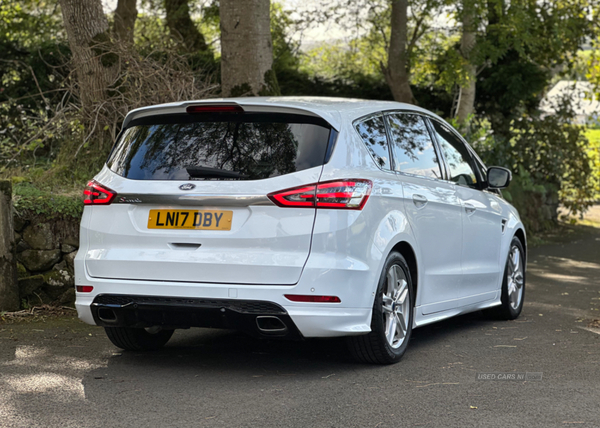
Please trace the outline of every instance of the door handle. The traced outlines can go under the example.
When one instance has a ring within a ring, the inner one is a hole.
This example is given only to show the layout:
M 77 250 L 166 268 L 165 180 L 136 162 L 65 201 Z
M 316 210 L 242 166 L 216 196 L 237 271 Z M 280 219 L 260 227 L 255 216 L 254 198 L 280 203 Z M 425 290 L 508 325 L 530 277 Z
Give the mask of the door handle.
M 425 196 L 418 194 L 413 194 L 412 199 L 413 199 L 413 203 L 418 207 L 416 208 L 421 208 L 423 207 L 427 204 L 428 200 Z
M 465 210 L 467 214 L 467 215 L 471 215 L 476 211 L 476 207 L 469 203 L 465 203 L 464 206 Z

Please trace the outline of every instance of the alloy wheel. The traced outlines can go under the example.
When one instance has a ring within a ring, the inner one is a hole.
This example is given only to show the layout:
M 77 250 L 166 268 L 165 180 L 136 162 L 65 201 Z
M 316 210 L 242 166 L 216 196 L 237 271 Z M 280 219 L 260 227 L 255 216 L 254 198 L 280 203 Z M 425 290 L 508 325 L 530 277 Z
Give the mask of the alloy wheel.
M 512 308 L 516 310 L 520 305 L 523 294 L 524 275 L 523 274 L 523 264 L 520 249 L 516 246 L 513 245 L 509 254 L 509 259 L 507 273 L 507 285 L 509 301 Z
M 404 272 L 399 265 L 394 264 L 389 269 L 387 273 L 387 281 L 383 296 L 383 313 L 385 330 L 385 334 L 388 344 L 393 348 L 399 348 L 405 340 L 410 320 L 410 301 L 408 285 Z

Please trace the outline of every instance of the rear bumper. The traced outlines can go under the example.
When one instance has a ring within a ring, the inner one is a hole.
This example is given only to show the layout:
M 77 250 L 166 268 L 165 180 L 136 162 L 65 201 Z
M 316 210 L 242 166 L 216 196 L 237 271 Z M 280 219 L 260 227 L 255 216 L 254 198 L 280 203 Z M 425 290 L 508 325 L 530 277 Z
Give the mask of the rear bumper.
M 141 328 L 159 326 L 168 329 L 198 327 L 233 329 L 242 331 L 257 337 L 278 337 L 290 339 L 302 339 L 301 335 L 291 318 L 281 306 L 270 302 L 223 299 L 183 298 L 130 295 L 101 294 L 96 296 L 91 305 L 91 314 L 96 325 L 107 327 L 132 327 Z
M 370 332 L 372 305 L 371 289 L 372 273 L 365 265 L 335 256 L 319 257 L 309 262 L 299 282 L 294 285 L 266 285 L 197 283 L 170 281 L 154 281 L 92 278 L 87 274 L 82 254 L 75 259 L 75 284 L 93 286 L 93 291 L 89 293 L 76 293 L 76 306 L 80 320 L 92 325 L 104 325 L 93 312 L 94 299 L 100 295 L 146 296 L 167 299 L 207 299 L 229 302 L 228 305 L 236 305 L 232 302 L 263 302 L 275 305 L 283 309 L 290 322 L 289 331 L 295 326 L 301 337 L 334 337 L 365 334 Z M 225 307 L 227 322 L 221 320 L 220 305 L 214 314 L 215 309 L 199 308 L 192 310 L 186 307 L 184 312 L 202 312 L 202 326 L 211 326 L 244 330 L 253 334 L 257 316 L 270 314 L 255 314 L 252 319 L 241 311 Z M 285 298 L 284 294 L 323 295 L 339 296 L 342 303 L 310 303 L 292 302 Z M 201 323 L 188 321 L 181 326 L 193 326 Z M 135 324 L 139 320 L 127 318 L 127 322 Z M 131 308 L 125 308 L 124 313 L 130 313 Z M 179 312 L 168 307 L 167 312 Z M 149 320 L 143 319 L 139 322 L 145 322 Z
M 217 298 L 198 298 L 190 293 L 177 293 L 181 297 L 165 296 L 158 293 L 139 295 L 128 291 L 124 284 L 104 284 L 107 293 L 77 293 L 76 306 L 79 318 L 90 325 L 146 327 L 153 325 L 176 328 L 201 327 L 234 329 L 244 331 L 254 336 L 265 337 L 277 337 L 293 339 L 317 337 L 334 337 L 365 334 L 370 332 L 371 310 L 363 308 L 348 308 L 333 304 L 314 303 L 300 305 L 296 303 L 282 304 L 277 297 L 283 293 L 272 289 L 272 300 L 262 293 L 261 300 Z M 257 317 L 277 317 L 285 327 L 285 331 L 262 331 L 258 328 Z M 124 296 L 118 292 L 124 292 L 131 300 L 116 301 L 102 300 L 100 296 Z M 109 310 L 113 312 L 105 312 L 100 310 Z

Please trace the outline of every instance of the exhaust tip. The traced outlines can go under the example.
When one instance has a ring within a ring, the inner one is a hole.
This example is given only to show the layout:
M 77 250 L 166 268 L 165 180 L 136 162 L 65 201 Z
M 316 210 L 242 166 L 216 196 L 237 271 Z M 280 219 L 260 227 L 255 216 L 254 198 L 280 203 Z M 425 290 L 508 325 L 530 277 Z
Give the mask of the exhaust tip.
M 260 332 L 264 334 L 276 334 L 278 335 L 287 333 L 287 327 L 278 317 L 274 316 L 256 316 L 256 322 L 257 326 Z
M 102 321 L 108 323 L 113 323 L 117 321 L 117 317 L 115 312 L 111 309 L 101 308 L 98 311 L 98 318 Z

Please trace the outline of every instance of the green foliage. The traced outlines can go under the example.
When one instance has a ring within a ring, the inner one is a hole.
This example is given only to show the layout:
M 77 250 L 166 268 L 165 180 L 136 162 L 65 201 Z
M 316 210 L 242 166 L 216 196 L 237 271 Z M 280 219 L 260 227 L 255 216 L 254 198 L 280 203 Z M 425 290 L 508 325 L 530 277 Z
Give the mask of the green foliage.
M 27 50 L 51 41 L 55 41 L 63 38 L 62 20 L 55 1 L 37 0 L 21 0 L 17 2 L 5 1 L 0 3 L 0 39 L 4 42 L 9 41 L 21 49 Z
M 483 111 L 490 120 L 495 133 L 509 139 L 511 123 L 524 115 L 535 115 L 545 89 L 548 85 L 550 73 L 526 58 L 521 58 L 516 51 L 512 49 L 492 67 L 485 68 L 478 77 L 476 97 L 476 106 L 478 111 Z
M 527 231 L 529 234 L 552 229 L 555 225 L 557 214 L 554 210 L 558 203 L 556 187 L 548 184 L 544 185 L 534 183 L 528 171 L 521 167 L 514 175 L 509 188 L 502 191 L 503 195 L 518 211 Z
M 563 103 L 556 115 L 542 117 L 534 116 L 523 116 L 512 121 L 510 125 L 509 138 L 492 132 L 489 121 L 474 120 L 467 136 L 487 164 L 508 167 L 516 173 L 525 189 L 528 181 L 534 186 L 540 185 L 545 187 L 552 186 L 558 190 L 559 202 L 573 213 L 580 213 L 592 204 L 597 195 L 600 182 L 600 171 L 597 160 L 591 152 L 583 128 L 572 124 L 573 114 L 568 103 Z
M 383 79 L 380 66 L 380 60 L 386 57 L 385 50 L 381 44 L 377 45 L 372 44 L 371 38 L 361 38 L 359 39 L 351 40 L 348 44 L 340 42 L 329 44 L 324 44 L 313 49 L 307 52 L 304 58 L 303 69 L 310 74 L 328 78 L 340 77 L 352 80 L 356 76 L 361 75 Z
M 79 196 L 57 194 L 51 191 L 43 190 L 27 182 L 20 182 L 13 185 L 13 202 L 15 210 L 21 215 L 42 215 L 48 219 L 56 219 L 54 218 L 66 219 L 70 218 L 79 219 L 83 211 L 83 203 Z
M 594 129 L 587 129 L 585 132 L 585 137 L 587 138 L 588 142 L 587 152 L 591 162 L 592 174 L 595 178 L 595 195 L 594 197 L 596 201 L 600 201 L 600 128 L 596 128 Z
M 55 156 L 60 137 L 43 128 L 45 124 L 54 117 L 54 111 L 52 107 L 63 102 L 62 83 L 69 71 L 65 64 L 68 58 L 68 50 L 62 29 L 60 14 L 52 13 L 57 10 L 54 2 L 30 0 L 17 3 L 0 2 L 0 166 L 28 163 L 38 163 L 40 159 Z
M 291 38 L 293 33 L 292 29 L 296 23 L 284 9 L 281 4 L 276 2 L 271 2 L 270 16 L 271 18 L 271 34 L 273 46 L 273 59 L 275 72 L 285 69 L 297 69 L 299 66 L 299 60 L 298 53 L 300 46 L 300 42 Z

